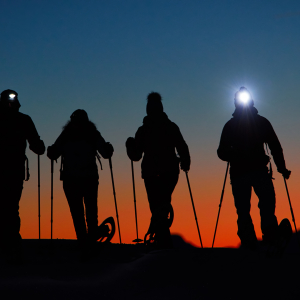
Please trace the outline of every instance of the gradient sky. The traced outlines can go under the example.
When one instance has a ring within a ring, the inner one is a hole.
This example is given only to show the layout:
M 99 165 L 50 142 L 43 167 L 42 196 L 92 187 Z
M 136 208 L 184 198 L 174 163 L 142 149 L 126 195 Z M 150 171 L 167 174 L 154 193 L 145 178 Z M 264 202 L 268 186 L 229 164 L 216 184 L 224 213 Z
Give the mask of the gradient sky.
M 255 0 L 247 1 L 182 1 L 172 0 L 82 1 L 72 0 L 66 1 L 0 0 L 0 91 L 9 88 L 18 91 L 21 107 L 20 111 L 31 116 L 41 137 L 47 146 L 52 145 L 75 108 L 85 109 L 105 139 L 114 145 L 113 166 L 122 237 L 122 242 L 129 243 L 136 237 L 130 163 L 126 154 L 125 143 L 127 137 L 133 136 L 145 117 L 146 97 L 149 92 L 156 91 L 162 94 L 164 108 L 170 119 L 178 125 L 190 149 L 192 163 L 189 175 L 204 246 L 211 246 L 225 172 L 226 163 L 218 159 L 216 152 L 223 126 L 230 118 L 234 110 L 233 95 L 240 86 L 246 86 L 252 94 L 259 113 L 270 120 L 282 144 L 288 169 L 293 171 L 288 183 L 296 220 L 300 223 L 299 180 L 300 176 L 299 99 L 300 59 L 300 1 Z M 182 235 L 187 240 L 199 246 L 197 231 L 185 176 L 182 172 L 172 200 L 175 216 L 171 231 Z M 20 206 L 22 238 L 38 238 L 37 193 L 37 156 L 27 149 L 30 165 L 31 180 L 25 183 Z M 59 177 L 59 162 L 55 167 L 54 198 L 54 238 L 75 238 L 72 221 Z M 215 246 L 237 246 L 239 242 L 236 232 L 236 215 L 230 184 L 228 179 L 219 224 Z M 42 238 L 50 238 L 50 161 L 43 155 L 41 162 Z M 111 215 L 115 217 L 114 204 L 108 162 L 103 160 L 104 171 L 100 171 L 99 198 L 99 222 Z M 144 236 L 149 225 L 150 213 L 138 162 L 135 166 L 138 217 L 140 237 Z M 278 207 L 276 213 L 279 220 L 291 216 L 282 178 L 273 166 Z M 257 205 L 257 196 L 252 196 L 252 214 L 257 235 L 261 239 L 259 212 Z M 119 242 L 117 233 L 112 242 Z

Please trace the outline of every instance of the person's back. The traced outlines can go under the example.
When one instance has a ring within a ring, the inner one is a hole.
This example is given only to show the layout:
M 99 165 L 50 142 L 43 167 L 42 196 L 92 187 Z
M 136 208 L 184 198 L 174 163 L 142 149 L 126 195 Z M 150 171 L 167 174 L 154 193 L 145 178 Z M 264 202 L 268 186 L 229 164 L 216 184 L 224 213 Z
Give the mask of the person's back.
M 63 131 L 52 146 L 48 147 L 47 156 L 52 159 L 56 159 L 61 156 L 63 160 L 63 178 L 98 178 L 98 171 L 96 163 L 96 155 L 98 150 L 104 158 L 108 158 L 112 154 L 111 150 L 93 123 L 89 120 L 85 111 L 81 110 L 76 110 L 71 116 L 71 120 L 63 127 Z
M 179 146 L 184 143 L 178 127 L 175 123 L 170 121 L 165 113 L 161 113 L 160 115 L 154 117 L 148 116 L 144 117 L 143 126 L 138 129 L 135 137 L 137 144 L 139 144 L 141 149 L 144 153 L 143 161 L 142 163 L 143 177 L 152 174 L 159 174 L 169 172 L 179 173 L 178 158 L 175 149 L 179 147 L 179 149 L 186 148 L 183 150 L 185 157 L 188 150 L 185 145 Z
M 177 125 L 169 120 L 166 114 L 164 113 L 160 94 L 152 92 L 147 96 L 148 101 L 146 110 L 147 114 L 143 121 L 143 126 L 140 127 L 136 133 L 135 138 L 128 138 L 126 142 L 127 153 L 129 158 L 134 161 L 139 161 L 143 155 L 142 168 L 142 177 L 144 180 L 151 212 L 152 216 L 148 232 L 155 233 L 155 237 L 158 247 L 167 248 L 172 246 L 167 216 L 170 211 L 171 196 L 178 181 L 179 171 L 179 159 L 176 154 L 176 149 L 180 157 L 181 168 L 185 171 L 188 171 L 190 167 L 190 157 L 188 147 L 181 134 Z
M 53 145 L 48 147 L 47 151 L 47 155 L 52 161 L 62 156 L 62 162 L 61 179 L 63 182 L 63 187 L 70 209 L 78 242 L 81 250 L 82 259 L 86 260 L 89 256 L 89 252 L 96 242 L 98 225 L 98 207 L 97 205 L 99 177 L 96 162 L 97 150 L 105 158 L 110 158 L 114 150 L 111 144 L 106 142 L 101 135 L 94 124 L 89 119 L 87 114 L 84 110 L 78 109 L 72 113 L 70 119 L 64 127 L 62 132 Z
M 129 138 L 127 144 L 127 152 L 130 159 L 137 161 L 141 159 L 144 153 L 142 164 L 142 178 L 159 175 L 165 173 L 172 173 L 179 174 L 179 158 L 177 157 L 176 150 L 177 150 L 180 157 L 181 163 L 185 168 L 189 169 L 190 163 L 190 157 L 188 147 L 177 125 L 171 121 L 163 110 L 161 102 L 160 95 L 156 93 L 150 93 L 148 97 L 147 112 L 147 116 L 144 117 L 143 124 L 137 131 L 134 140 Z

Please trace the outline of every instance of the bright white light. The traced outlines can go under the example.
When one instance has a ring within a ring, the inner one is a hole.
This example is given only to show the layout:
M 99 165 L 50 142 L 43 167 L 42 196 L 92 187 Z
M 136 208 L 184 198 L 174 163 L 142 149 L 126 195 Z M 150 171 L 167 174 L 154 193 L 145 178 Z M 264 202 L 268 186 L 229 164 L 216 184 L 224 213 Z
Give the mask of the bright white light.
M 13 99 L 17 96 L 14 94 L 10 94 L 9 97 L 10 100 L 15 100 Z
M 247 104 L 249 102 L 250 98 L 250 96 L 248 92 L 240 92 L 238 95 L 238 100 L 244 104 Z

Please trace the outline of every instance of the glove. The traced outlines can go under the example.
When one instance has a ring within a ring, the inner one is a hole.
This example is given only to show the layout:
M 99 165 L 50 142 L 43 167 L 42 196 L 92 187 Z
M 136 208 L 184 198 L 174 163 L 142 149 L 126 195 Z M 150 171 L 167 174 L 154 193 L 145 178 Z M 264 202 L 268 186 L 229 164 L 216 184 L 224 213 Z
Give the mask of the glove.
M 52 160 L 57 159 L 56 155 L 55 157 L 55 152 L 53 148 L 53 146 L 48 146 L 47 149 L 47 157 Z
M 33 151 L 35 153 L 39 155 L 43 155 L 45 152 L 45 146 L 43 141 L 39 139 L 40 140 L 36 140 L 33 144 L 32 142 L 29 146 L 29 149 Z
M 291 172 L 290 170 L 289 172 L 289 170 L 285 168 L 286 169 L 278 169 L 278 172 L 282 174 L 285 179 L 289 179 Z
M 130 148 L 134 147 L 135 143 L 135 139 L 133 137 L 129 137 L 126 142 L 126 144 L 125 142 L 126 148 Z
M 186 162 L 182 161 L 181 160 L 180 165 L 181 169 L 185 172 L 188 172 L 190 169 L 190 164 Z
M 106 143 L 106 148 L 107 158 L 111 158 L 113 154 L 114 150 L 114 149 L 111 143 L 107 142 Z

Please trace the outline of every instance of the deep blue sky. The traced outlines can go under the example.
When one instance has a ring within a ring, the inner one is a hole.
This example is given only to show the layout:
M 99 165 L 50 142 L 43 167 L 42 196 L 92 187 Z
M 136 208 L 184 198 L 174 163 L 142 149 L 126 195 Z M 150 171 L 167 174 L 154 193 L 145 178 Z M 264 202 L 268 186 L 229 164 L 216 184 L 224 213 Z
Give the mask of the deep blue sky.
M 216 153 L 222 128 L 234 110 L 233 95 L 240 86 L 244 85 L 251 91 L 256 106 L 261 114 L 271 121 L 282 143 L 289 168 L 300 173 L 298 156 L 300 145 L 298 136 L 300 104 L 299 97 L 300 62 L 300 1 L 253 0 L 249 1 L 213 1 L 180 1 L 174 0 L 152 1 L 74 1 L 28 1 L 0 0 L 0 91 L 8 88 L 17 90 L 22 107 L 21 111 L 30 115 L 34 121 L 41 136 L 47 146 L 53 143 L 71 114 L 77 108 L 85 109 L 105 139 L 114 145 L 116 172 L 119 177 L 130 172 L 124 144 L 128 136 L 133 136 L 145 115 L 146 97 L 149 92 L 156 91 L 162 94 L 165 110 L 171 120 L 178 124 L 190 148 L 195 176 L 210 180 L 223 177 L 225 164 L 217 159 Z M 34 155 L 28 154 L 31 159 L 35 165 Z M 44 156 L 43 163 L 48 163 Z
M 283 107 L 293 115 L 298 96 L 297 87 L 300 65 L 299 55 L 300 45 L 300 1 L 120 1 L 1 1 L 1 47 L 0 51 L 1 61 L 0 85 L 2 90 L 8 88 L 16 89 L 19 93 L 23 111 L 31 114 L 42 134 L 50 143 L 57 134 L 54 130 L 65 122 L 73 110 L 79 107 L 85 108 L 93 120 L 97 123 L 104 136 L 110 136 L 116 130 L 135 129 L 141 122 L 145 107 L 145 96 L 152 90 L 161 92 L 167 113 L 183 126 L 187 126 L 185 134 L 194 128 L 201 137 L 205 126 L 212 126 L 209 121 L 226 111 L 228 117 L 233 109 L 231 96 L 239 86 L 245 85 L 252 91 L 257 108 L 277 116 Z

